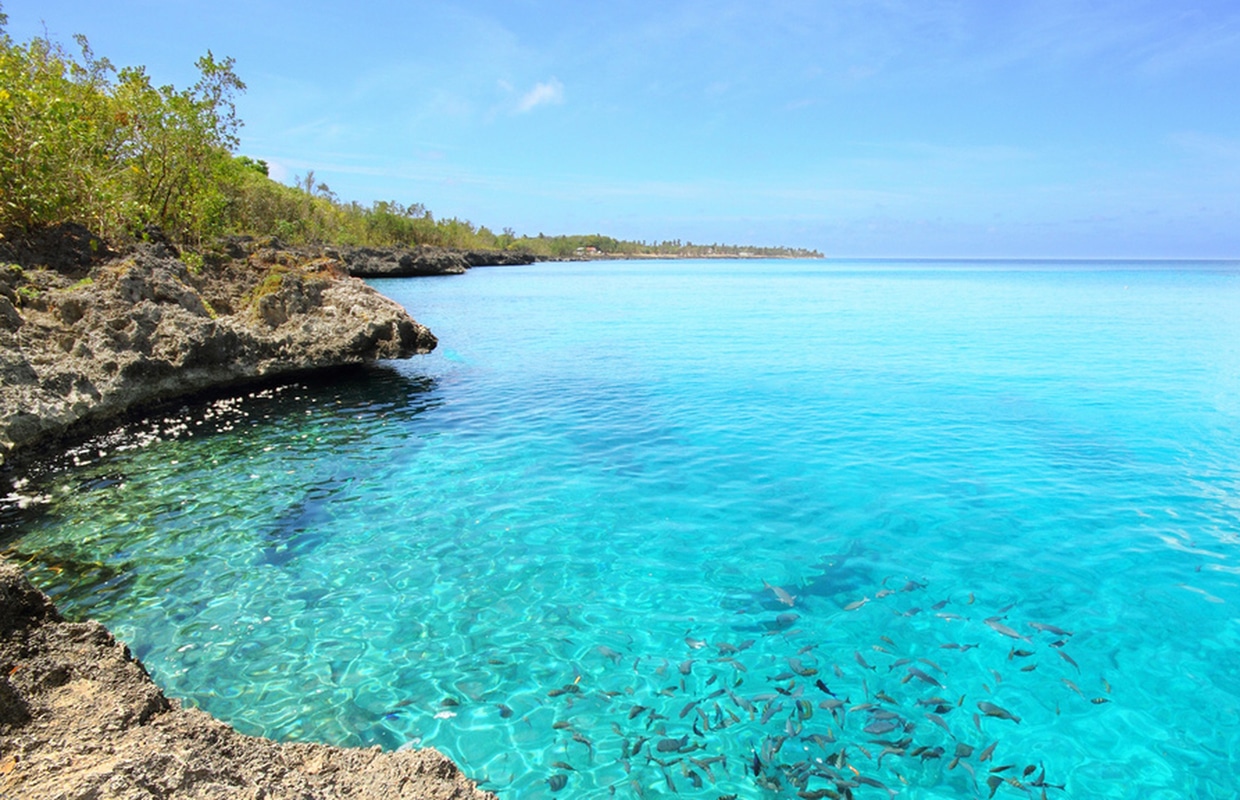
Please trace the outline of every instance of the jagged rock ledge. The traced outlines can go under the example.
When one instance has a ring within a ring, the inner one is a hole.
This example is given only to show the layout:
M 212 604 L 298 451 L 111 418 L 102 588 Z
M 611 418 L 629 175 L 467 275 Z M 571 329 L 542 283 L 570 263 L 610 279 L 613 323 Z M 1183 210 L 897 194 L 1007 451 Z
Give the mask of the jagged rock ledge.
M 199 710 L 183 708 L 165 697 L 130 651 L 97 622 L 65 622 L 46 595 L 31 586 L 16 566 L 0 560 L 0 796 L 36 800 L 59 798 L 186 798 L 262 798 L 269 800 L 324 798 L 451 800 L 484 800 L 495 796 L 478 789 L 447 757 L 432 748 L 382 753 L 379 749 L 347 749 L 315 744 L 285 744 L 243 735 Z
M 345 265 L 352 276 L 362 278 L 429 276 L 463 274 L 469 267 L 497 266 L 510 266 L 534 263 L 536 257 L 527 253 L 500 251 L 462 251 L 451 249 L 422 245 L 414 248 L 342 248 L 332 251 Z
M 25 456 L 46 456 L 62 441 L 137 409 L 189 394 L 317 370 L 429 352 L 437 340 L 398 305 L 347 274 L 343 262 L 325 252 L 291 251 L 271 242 L 233 241 L 191 269 L 168 243 L 143 245 L 123 257 L 108 252 L 88 231 L 71 227 L 51 234 L 49 244 L 0 248 L 0 466 L 12 467 Z M 491 798 L 434 749 L 391 753 L 308 744 L 283 744 L 241 735 L 228 726 L 165 697 L 138 661 L 97 622 L 66 623 L 47 597 L 31 586 L 16 567 L 0 558 L 0 798 L 322 798 L 457 800 Z
M 343 261 L 322 252 L 288 250 L 271 241 L 234 241 L 192 270 L 168 244 L 143 244 L 125 256 L 100 259 L 89 248 L 41 262 L 33 255 L 20 264 L 7 263 L 0 253 L 0 465 L 19 454 L 54 444 L 59 438 L 112 419 L 128 411 L 200 391 L 311 371 L 430 352 L 437 343 L 430 331 L 413 320 L 401 306 L 348 275 Z

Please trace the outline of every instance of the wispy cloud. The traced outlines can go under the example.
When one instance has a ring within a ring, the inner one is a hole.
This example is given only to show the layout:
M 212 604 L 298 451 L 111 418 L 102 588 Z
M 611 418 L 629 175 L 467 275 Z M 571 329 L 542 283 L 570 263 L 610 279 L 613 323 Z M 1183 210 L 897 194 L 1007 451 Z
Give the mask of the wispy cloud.
M 560 104 L 564 103 L 564 86 L 559 80 L 553 77 L 549 81 L 537 83 L 534 87 L 522 96 L 518 102 L 516 109 L 517 113 L 527 113 L 540 106 L 547 105 Z

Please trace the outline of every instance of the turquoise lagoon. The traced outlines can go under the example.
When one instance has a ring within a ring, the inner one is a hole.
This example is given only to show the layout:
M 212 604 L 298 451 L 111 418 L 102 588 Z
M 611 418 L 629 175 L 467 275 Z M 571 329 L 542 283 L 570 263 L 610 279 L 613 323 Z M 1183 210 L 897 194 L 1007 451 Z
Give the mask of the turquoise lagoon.
M 24 489 L 47 502 L 6 516 L 6 549 L 72 616 L 100 618 L 131 645 L 166 691 L 252 734 L 346 745 L 437 746 L 501 797 L 787 797 L 848 788 L 859 798 L 910 797 L 1236 798 L 1240 788 L 1240 266 L 1227 263 L 1080 262 L 730 261 L 563 264 L 476 270 L 459 277 L 374 281 L 441 337 L 432 356 L 185 405 L 90 442 L 40 471 Z

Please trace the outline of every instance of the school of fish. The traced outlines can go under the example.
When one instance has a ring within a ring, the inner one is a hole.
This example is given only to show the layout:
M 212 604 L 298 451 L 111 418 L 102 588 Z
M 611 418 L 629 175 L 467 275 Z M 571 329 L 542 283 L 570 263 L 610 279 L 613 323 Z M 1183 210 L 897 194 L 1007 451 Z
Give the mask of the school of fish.
M 949 797 L 1067 797 L 1066 777 L 1004 740 L 1026 714 L 1100 707 L 1110 702 L 1111 686 L 1101 674 L 1088 679 L 1071 653 L 1074 632 L 1023 616 L 1012 605 L 987 613 L 971 592 L 936 598 L 927 582 L 886 580 L 855 599 L 812 608 L 798 597 L 798 587 L 763 583 L 763 592 L 782 612 L 763 610 L 754 635 L 727 641 L 685 630 L 683 651 L 669 654 L 629 653 L 599 644 L 590 653 L 613 680 L 601 689 L 597 672 L 579 671 L 546 690 L 544 703 L 554 707 L 556 744 L 545 760 L 547 793 L 575 797 L 574 776 L 606 764 L 612 777 L 603 791 L 618 797 L 793 798 L 894 798 L 913 786 L 949 787 Z M 794 623 L 803 615 L 828 613 L 854 619 L 866 614 L 876 635 L 865 651 L 850 646 L 843 653 L 829 640 L 813 640 Z M 980 664 L 977 652 L 1000 653 L 1007 648 L 1001 662 Z M 520 717 L 507 703 L 493 703 L 498 718 Z M 919 634 L 900 641 L 897 628 L 915 622 Z

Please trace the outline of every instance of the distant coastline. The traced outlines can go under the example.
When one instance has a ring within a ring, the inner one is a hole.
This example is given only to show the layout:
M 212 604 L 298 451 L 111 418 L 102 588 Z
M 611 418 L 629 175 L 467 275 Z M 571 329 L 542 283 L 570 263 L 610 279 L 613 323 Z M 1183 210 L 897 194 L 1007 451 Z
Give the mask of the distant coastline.
M 713 260 L 824 259 L 824 255 L 815 251 L 792 250 L 773 254 L 764 252 L 745 251 L 734 253 L 604 253 L 583 253 L 566 256 L 535 256 L 534 260 L 538 262 L 577 262 L 623 260 Z

